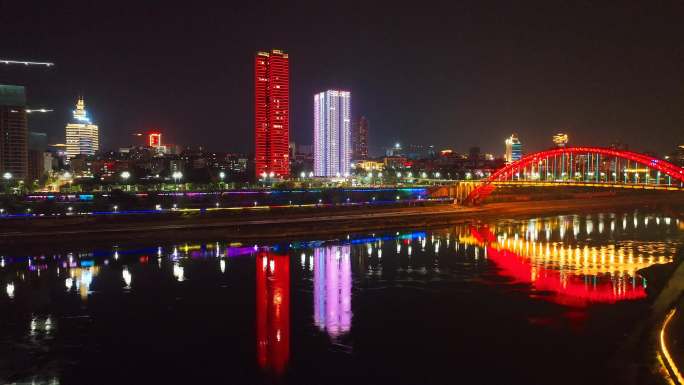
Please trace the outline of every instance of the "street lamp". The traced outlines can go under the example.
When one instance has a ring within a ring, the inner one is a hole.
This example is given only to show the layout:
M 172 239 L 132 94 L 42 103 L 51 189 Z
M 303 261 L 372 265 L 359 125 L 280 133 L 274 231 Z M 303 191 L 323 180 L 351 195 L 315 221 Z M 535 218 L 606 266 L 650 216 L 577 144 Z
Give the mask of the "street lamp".
M 5 172 L 3 175 L 3 180 L 4 178 L 7 182 L 8 181 L 12 179 L 12 174 L 9 172 Z
M 220 177 L 221 181 L 223 181 L 226 175 L 225 172 L 221 171 L 219 174 L 219 179 Z
M 124 171 L 121 173 L 121 177 L 123 180 L 124 184 L 126 184 L 126 190 L 128 190 L 127 180 L 131 177 L 131 173 L 128 171 Z
M 300 174 L 300 178 L 302 179 L 306 178 L 306 172 L 302 171 Z

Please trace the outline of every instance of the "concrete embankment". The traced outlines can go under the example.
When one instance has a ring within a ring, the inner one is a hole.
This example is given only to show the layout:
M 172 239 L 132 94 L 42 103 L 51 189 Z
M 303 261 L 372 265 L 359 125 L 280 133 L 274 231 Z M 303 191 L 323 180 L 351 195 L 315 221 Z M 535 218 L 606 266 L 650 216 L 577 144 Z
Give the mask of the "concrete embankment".
M 48 245 L 52 249 L 59 245 L 99 243 L 97 244 L 127 243 L 153 239 L 154 241 L 205 240 L 240 240 L 290 238 L 303 238 L 355 232 L 389 230 L 403 228 L 422 228 L 443 226 L 472 221 L 487 221 L 537 215 L 575 214 L 609 210 L 627 210 L 636 209 L 670 211 L 676 216 L 684 205 L 684 196 L 664 201 L 658 194 L 648 195 L 526 202 L 493 203 L 478 207 L 467 207 L 443 204 L 438 205 L 381 207 L 338 207 L 301 210 L 289 209 L 260 210 L 240 212 L 212 212 L 172 215 L 120 216 L 90 217 L 67 217 L 44 219 L 24 219 L 0 221 L 0 247 L 3 251 L 18 249 L 25 251 L 45 249 Z

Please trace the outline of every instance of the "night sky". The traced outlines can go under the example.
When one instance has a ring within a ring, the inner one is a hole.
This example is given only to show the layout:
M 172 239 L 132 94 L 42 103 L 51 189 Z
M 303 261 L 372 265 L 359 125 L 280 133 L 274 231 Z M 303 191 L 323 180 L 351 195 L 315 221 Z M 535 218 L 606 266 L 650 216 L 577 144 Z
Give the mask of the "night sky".
M 305 2 L 273 1 L 242 1 L 222 6 L 195 1 L 176 6 L 170 1 L 107 2 L 0 0 L 0 58 L 43 60 L 57 63 L 52 69 L 0 66 L 0 83 L 26 84 L 30 106 L 55 108 L 55 114 L 31 117 L 30 129 L 48 132 L 51 142 L 64 142 L 64 129 L 78 94 L 83 93 L 91 117 L 99 125 L 104 150 L 137 142 L 131 134 L 155 128 L 163 131 L 167 142 L 206 146 L 209 150 L 252 152 L 253 55 L 257 50 L 284 49 L 290 56 L 291 82 L 291 139 L 303 144 L 312 142 L 312 94 L 327 88 L 351 89 L 353 115 L 367 115 L 371 126 L 371 151 L 376 154 L 394 142 L 424 144 L 464 151 L 476 144 L 484 151 L 502 155 L 504 138 L 517 131 L 526 152 L 550 147 L 552 133 L 567 131 L 573 144 L 609 145 L 615 139 L 627 144 L 631 149 L 665 154 L 684 138 L 684 2 L 570 1 L 433 2 L 327 1 Z

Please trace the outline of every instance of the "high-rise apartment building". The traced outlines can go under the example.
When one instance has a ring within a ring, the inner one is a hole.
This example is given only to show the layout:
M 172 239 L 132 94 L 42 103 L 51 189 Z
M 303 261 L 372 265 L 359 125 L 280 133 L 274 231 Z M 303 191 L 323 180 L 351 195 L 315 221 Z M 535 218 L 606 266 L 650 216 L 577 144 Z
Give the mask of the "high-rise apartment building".
M 278 49 L 270 52 L 258 52 L 255 57 L 255 171 L 258 178 L 264 175 L 272 175 L 278 178 L 286 178 L 290 175 L 289 163 L 289 56 Z
M 25 88 L 23 86 L 5 85 L 0 85 L 0 175 L 8 174 L 13 179 L 22 180 L 28 177 L 28 137 Z
M 352 153 L 351 142 L 351 96 L 349 91 L 329 90 L 314 95 L 314 174 L 317 176 L 332 177 L 348 175 L 351 167 L 351 157 Z
M 520 160 L 522 157 L 522 145 L 516 134 L 512 134 L 510 137 L 505 140 L 505 145 L 506 151 L 505 156 L 505 160 L 508 164 Z
M 352 129 L 352 160 L 364 160 L 368 159 L 368 138 L 369 124 L 368 120 L 365 116 L 361 116 L 359 119 L 354 122 Z
M 78 155 L 94 155 L 99 149 L 99 130 L 97 125 L 91 123 L 91 120 L 87 117 L 84 100 L 81 96 L 77 101 L 76 108 L 73 112 L 73 121 L 66 126 L 66 146 L 67 160 L 71 160 Z

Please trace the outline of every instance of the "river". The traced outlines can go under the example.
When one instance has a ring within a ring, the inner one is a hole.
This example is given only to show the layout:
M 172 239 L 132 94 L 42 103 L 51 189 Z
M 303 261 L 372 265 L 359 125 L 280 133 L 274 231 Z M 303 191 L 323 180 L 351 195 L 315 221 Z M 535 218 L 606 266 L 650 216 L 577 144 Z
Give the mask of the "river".
M 658 213 L 630 211 L 503 220 L 430 230 L 410 229 L 381 233 L 346 234 L 320 239 L 244 244 L 221 241 L 200 244 L 184 238 L 170 244 L 154 242 L 113 245 L 94 249 L 80 248 L 76 239 L 67 251 L 61 247 L 41 255 L 0 255 L 0 382 L 60 384 L 154 383 L 427 384 L 456 383 L 593 384 L 618 383 L 623 368 L 618 354 L 638 323 L 649 312 L 648 282 L 636 272 L 649 265 L 668 263 L 678 258 L 683 232 L 678 220 Z

